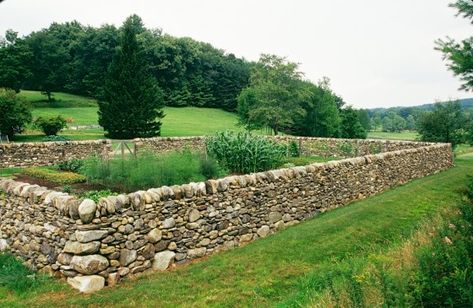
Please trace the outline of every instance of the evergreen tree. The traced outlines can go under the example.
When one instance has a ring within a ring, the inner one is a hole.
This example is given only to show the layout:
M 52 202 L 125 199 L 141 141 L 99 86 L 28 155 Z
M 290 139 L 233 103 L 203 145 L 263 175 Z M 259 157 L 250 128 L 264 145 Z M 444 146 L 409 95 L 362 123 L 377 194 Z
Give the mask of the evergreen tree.
M 107 137 L 128 139 L 139 137 L 150 137 L 160 135 L 161 119 L 164 115 L 161 109 L 164 104 L 161 91 L 147 69 L 143 49 L 137 39 L 137 35 L 144 29 L 141 19 L 134 14 L 125 21 L 122 30 L 121 42 L 111 63 L 105 83 L 104 94 L 104 100 L 99 103 L 99 123 L 107 132 Z

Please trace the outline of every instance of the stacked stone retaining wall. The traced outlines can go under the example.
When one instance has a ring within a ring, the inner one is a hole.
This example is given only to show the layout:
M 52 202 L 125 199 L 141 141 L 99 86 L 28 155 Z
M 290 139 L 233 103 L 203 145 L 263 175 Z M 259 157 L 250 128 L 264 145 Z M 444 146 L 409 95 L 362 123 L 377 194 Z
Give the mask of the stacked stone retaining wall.
M 398 185 L 450 168 L 452 164 L 452 153 L 450 144 L 431 144 L 418 147 L 307 166 L 290 168 L 169 187 L 163 187 L 103 198 L 96 203 L 91 200 L 81 200 L 65 193 L 50 191 L 40 186 L 0 179 L 0 249 L 9 249 L 35 268 L 68 278 L 71 284 L 81 290 L 82 284 L 97 279 L 99 285 L 105 283 L 113 285 L 122 277 L 151 269 L 164 270 L 174 263 L 181 263 L 261 238 L 286 227 L 296 224 L 317 214 L 381 192 Z

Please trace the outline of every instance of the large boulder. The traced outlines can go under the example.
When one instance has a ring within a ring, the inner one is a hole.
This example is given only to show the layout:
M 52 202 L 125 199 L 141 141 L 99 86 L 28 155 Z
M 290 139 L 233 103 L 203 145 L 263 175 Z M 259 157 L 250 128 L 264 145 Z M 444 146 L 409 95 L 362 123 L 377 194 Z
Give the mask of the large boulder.
M 105 285 L 105 278 L 97 275 L 92 275 L 88 276 L 79 276 L 71 278 L 67 278 L 67 283 L 73 287 L 73 288 L 78 290 L 83 293 L 92 293 L 101 290 Z
M 135 261 L 137 258 L 137 252 L 136 250 L 122 249 L 120 252 L 120 256 L 119 261 L 121 266 L 123 267 L 128 265 Z
M 158 270 L 163 271 L 167 269 L 172 263 L 174 259 L 175 255 L 175 253 L 171 251 L 167 250 L 168 251 L 163 251 L 155 254 L 152 266 L 154 270 Z
M 84 199 L 79 206 L 78 210 L 80 219 L 84 223 L 89 223 L 93 220 L 97 208 L 96 204 L 93 200 L 89 199 Z
M 86 275 L 90 275 L 98 273 L 106 269 L 109 265 L 109 261 L 104 257 L 100 255 L 90 255 L 86 256 L 74 256 L 71 261 L 70 265 L 74 270 L 78 272 Z

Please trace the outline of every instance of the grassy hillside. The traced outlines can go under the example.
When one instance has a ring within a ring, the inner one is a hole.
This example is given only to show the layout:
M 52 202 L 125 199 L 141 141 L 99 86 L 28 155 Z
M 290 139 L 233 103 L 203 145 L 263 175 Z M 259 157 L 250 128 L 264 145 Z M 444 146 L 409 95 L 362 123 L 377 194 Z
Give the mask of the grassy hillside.
M 136 305 L 149 307 L 202 306 L 310 306 L 319 307 L 334 306 L 326 296 L 332 294 L 337 296 L 335 305 L 342 307 L 387 305 L 385 298 L 403 295 L 390 292 L 396 289 L 398 283 L 406 283 L 408 280 L 393 281 L 383 276 L 384 270 L 391 269 L 395 272 L 407 264 L 415 270 L 414 246 L 409 244 L 425 226 L 430 226 L 424 237 L 424 244 L 429 241 L 434 216 L 456 205 L 460 197 L 458 190 L 466 184 L 466 175 L 473 173 L 473 158 L 457 158 L 456 167 L 447 171 L 409 183 L 381 194 L 326 213 L 264 239 L 256 241 L 244 247 L 225 252 L 168 272 L 155 273 L 132 280 L 126 280 L 116 287 L 109 288 L 92 295 L 81 295 L 57 281 L 45 282 L 20 294 L 0 285 L 0 306 L 127 306 Z M 375 282 L 376 290 L 364 287 L 369 283 Z M 371 276 L 366 276 L 364 269 L 370 269 Z M 393 306 L 404 306 L 398 302 Z M 406 273 L 410 278 L 414 273 Z
M 417 140 L 419 136 L 416 131 L 403 131 L 398 133 L 396 132 L 390 132 L 374 131 L 370 131 L 367 138 L 372 139 L 380 139 L 401 140 Z
M 239 130 L 242 128 L 237 125 L 238 120 L 235 114 L 218 109 L 187 107 L 182 108 L 170 107 L 164 107 L 165 118 L 162 121 L 162 136 L 197 136 L 211 134 L 217 131 L 224 130 Z M 24 97 L 32 103 L 33 109 L 32 113 L 34 118 L 41 116 L 46 117 L 61 115 L 71 121 L 71 126 L 98 125 L 97 104 L 95 100 L 79 96 L 62 93 L 56 93 L 54 96 L 56 101 L 50 104 L 45 100 L 45 96 L 36 91 L 22 91 L 20 95 Z M 103 138 L 103 131 L 99 129 L 81 129 L 79 130 L 65 130 L 61 134 L 75 140 L 92 139 L 98 139 Z M 42 139 L 40 132 L 29 130 L 26 134 L 18 138 L 19 141 L 33 141 Z

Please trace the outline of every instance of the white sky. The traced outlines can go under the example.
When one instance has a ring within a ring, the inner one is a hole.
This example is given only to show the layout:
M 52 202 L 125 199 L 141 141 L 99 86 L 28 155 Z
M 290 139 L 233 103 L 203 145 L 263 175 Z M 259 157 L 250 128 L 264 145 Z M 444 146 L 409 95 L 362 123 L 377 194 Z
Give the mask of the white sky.
M 106 23 L 120 25 L 126 17 L 134 13 L 138 14 L 149 28 L 162 28 L 164 32 L 177 36 L 188 36 L 198 40 L 208 42 L 217 47 L 251 60 L 257 60 L 261 53 L 271 53 L 287 57 L 291 61 L 300 63 L 306 77 L 315 82 L 325 75 L 331 79 L 333 89 L 350 104 L 364 108 L 415 105 L 452 98 L 462 98 L 473 97 L 471 93 L 459 91 L 460 82 L 447 69 L 440 53 L 434 50 L 434 40 L 448 36 L 460 39 L 469 37 L 473 28 L 467 20 L 455 17 L 456 11 L 447 5 L 454 0 L 287 0 L 166 0 L 83 0 L 77 1 L 55 0 L 5 0 L 0 5 L 0 34 L 10 28 L 23 34 L 46 27 L 51 23 L 76 20 L 84 24 L 97 26 Z

